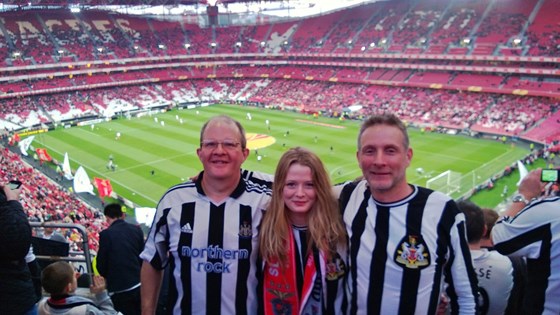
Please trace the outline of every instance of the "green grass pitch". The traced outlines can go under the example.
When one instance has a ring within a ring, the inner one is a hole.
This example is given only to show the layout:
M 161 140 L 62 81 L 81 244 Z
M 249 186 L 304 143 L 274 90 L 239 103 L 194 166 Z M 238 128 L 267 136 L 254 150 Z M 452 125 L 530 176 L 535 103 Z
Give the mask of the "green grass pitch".
M 254 148 L 242 167 L 274 174 L 276 163 L 284 151 L 293 146 L 307 147 L 319 155 L 330 173 L 333 183 L 353 179 L 361 174 L 355 156 L 359 122 L 325 118 L 269 109 L 231 105 L 214 105 L 192 109 L 175 110 L 143 117 L 130 119 L 123 118 L 104 123 L 96 124 L 94 130 L 89 126 L 62 128 L 37 136 L 32 144 L 36 147 L 46 147 L 53 158 L 62 161 L 64 153 L 68 152 L 72 169 L 77 169 L 80 165 L 85 168 L 90 178 L 97 177 L 110 179 L 115 192 L 141 206 L 155 206 L 166 189 L 197 174 L 203 168 L 196 155 L 201 125 L 210 117 L 220 114 L 227 114 L 240 121 L 250 136 L 250 146 L 263 146 L 257 149 L 263 160 L 258 161 Z M 409 132 L 414 155 L 407 174 L 410 182 L 424 186 L 428 179 L 449 169 L 464 174 L 477 170 L 476 180 L 480 183 L 528 153 L 528 150 L 515 145 L 500 143 L 496 141 L 433 133 L 424 133 L 410 127 Z M 117 167 L 116 171 L 107 170 L 106 165 L 111 154 Z M 270 130 L 266 127 L 265 120 L 270 121 Z M 116 139 L 116 132 L 121 132 L 121 139 Z M 247 113 L 251 113 L 252 119 L 247 119 Z M 416 172 L 421 167 L 425 173 Z

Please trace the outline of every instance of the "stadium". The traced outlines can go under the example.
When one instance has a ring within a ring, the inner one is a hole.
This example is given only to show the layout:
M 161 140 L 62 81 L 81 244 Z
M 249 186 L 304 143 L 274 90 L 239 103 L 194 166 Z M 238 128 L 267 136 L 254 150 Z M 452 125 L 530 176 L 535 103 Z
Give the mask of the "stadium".
M 335 184 L 361 176 L 355 160 L 355 140 L 360 121 L 370 114 L 392 112 L 408 123 L 415 156 L 408 175 L 412 182 L 445 192 L 456 198 L 470 198 L 494 208 L 515 191 L 517 161 L 529 162 L 531 167 L 554 166 L 556 152 L 560 151 L 560 25 L 557 21 L 560 4 L 557 0 L 419 0 L 353 1 L 337 9 L 321 9 L 318 2 L 285 1 L 105 0 L 64 1 L 60 0 L 5 1 L 0 5 L 0 124 L 4 141 L 2 175 L 5 182 L 16 177 L 24 183 L 23 204 L 32 222 L 56 221 L 84 225 L 89 250 L 97 251 L 98 232 L 106 226 L 101 214 L 102 202 L 117 200 L 131 209 L 153 208 L 166 189 L 199 173 L 202 167 L 195 154 L 201 125 L 212 116 L 225 113 L 241 121 L 248 133 L 251 153 L 243 167 L 273 173 L 279 157 L 288 147 L 305 146 L 320 154 Z M 68 234 L 76 251 L 83 250 L 84 237 L 77 232 Z M 75 177 L 80 169 L 84 171 L 87 189 L 76 191 Z M 287 16 L 275 15 L 276 11 L 289 11 Z

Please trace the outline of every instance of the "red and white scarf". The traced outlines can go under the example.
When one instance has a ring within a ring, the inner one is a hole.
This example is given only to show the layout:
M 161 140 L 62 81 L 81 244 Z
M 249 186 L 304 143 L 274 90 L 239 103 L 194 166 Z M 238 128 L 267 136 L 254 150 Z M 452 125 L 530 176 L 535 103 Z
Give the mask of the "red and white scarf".
M 326 295 L 325 273 L 326 267 L 326 259 L 324 254 L 315 249 L 308 256 L 305 263 L 301 299 L 298 298 L 298 291 L 296 269 L 296 253 L 297 249 L 295 245 L 293 234 L 289 233 L 290 236 L 288 258 L 286 266 L 282 266 L 277 262 L 265 263 L 263 287 L 264 292 L 264 310 L 266 315 L 320 314 L 323 313 L 324 298 Z

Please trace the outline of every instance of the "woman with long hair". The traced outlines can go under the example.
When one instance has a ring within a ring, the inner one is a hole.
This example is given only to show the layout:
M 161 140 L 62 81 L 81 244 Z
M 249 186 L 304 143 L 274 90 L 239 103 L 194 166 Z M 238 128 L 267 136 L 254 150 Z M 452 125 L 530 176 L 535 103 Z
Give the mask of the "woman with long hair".
M 346 235 L 337 202 L 332 193 L 332 188 L 327 171 L 318 156 L 307 149 L 297 147 L 289 150 L 281 157 L 275 173 L 272 198 L 260 226 L 260 234 L 259 255 L 262 260 L 262 267 L 259 274 L 260 314 L 338 314 L 342 312 L 343 282 L 346 267 L 343 259 L 346 249 Z

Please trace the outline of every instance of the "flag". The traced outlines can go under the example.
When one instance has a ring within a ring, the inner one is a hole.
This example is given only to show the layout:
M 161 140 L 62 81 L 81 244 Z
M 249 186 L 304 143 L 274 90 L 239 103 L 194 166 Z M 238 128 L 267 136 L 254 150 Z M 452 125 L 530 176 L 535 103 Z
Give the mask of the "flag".
M 155 208 L 143 207 L 139 207 L 135 208 L 135 215 L 137 222 L 141 224 L 145 224 L 146 226 L 151 227 L 155 214 L 156 210 Z
M 9 142 L 9 145 L 14 145 L 20 141 L 20 137 L 19 134 L 15 133 L 11 138 Z
M 87 192 L 93 195 L 95 195 L 93 191 L 93 187 L 89 178 L 85 170 L 81 165 L 77 170 L 74 176 L 73 186 L 74 190 L 76 193 Z
M 64 156 L 64 159 L 62 169 L 65 179 L 72 180 L 73 178 L 69 161 L 68 153 L 66 152 Z
M 19 142 L 19 147 L 22 155 L 27 156 L 28 156 L 28 151 L 31 144 L 34 139 L 35 136 L 31 136 L 24 139 Z
M 521 160 L 518 160 L 517 163 L 518 168 L 520 176 L 520 178 L 518 182 L 517 181 L 517 186 L 519 186 L 524 177 L 528 174 L 528 170 L 527 169 Z
M 105 179 L 97 178 L 95 176 L 94 181 L 95 185 L 97 188 L 99 195 L 99 196 L 102 200 L 105 196 L 110 196 L 112 193 L 112 187 L 109 179 Z
M 39 159 L 41 162 L 46 161 L 52 161 L 52 158 L 48 153 L 46 148 L 37 148 L 36 151 L 39 157 Z

